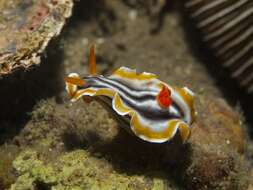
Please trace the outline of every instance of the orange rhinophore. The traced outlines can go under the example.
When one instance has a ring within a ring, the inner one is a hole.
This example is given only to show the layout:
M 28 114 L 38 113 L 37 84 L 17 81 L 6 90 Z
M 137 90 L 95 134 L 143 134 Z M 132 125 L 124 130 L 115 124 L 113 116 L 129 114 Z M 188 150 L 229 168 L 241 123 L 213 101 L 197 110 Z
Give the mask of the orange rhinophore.
M 158 102 L 161 107 L 164 108 L 168 108 L 172 103 L 171 95 L 171 91 L 164 85 L 163 86 L 157 97 Z
M 96 65 L 95 50 L 95 45 L 92 45 L 90 49 L 89 58 L 89 72 L 91 75 L 95 75 L 97 74 Z

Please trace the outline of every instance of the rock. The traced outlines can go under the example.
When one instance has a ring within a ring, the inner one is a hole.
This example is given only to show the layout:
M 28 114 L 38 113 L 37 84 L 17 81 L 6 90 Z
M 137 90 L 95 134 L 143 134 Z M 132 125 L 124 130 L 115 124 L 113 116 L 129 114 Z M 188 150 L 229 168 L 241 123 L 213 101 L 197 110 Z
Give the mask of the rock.
M 184 174 L 184 178 L 187 182 L 185 184 L 188 189 L 246 189 L 249 182 L 247 177 L 248 171 L 245 157 L 244 155 L 247 142 L 247 137 L 245 132 L 242 127 L 240 118 L 238 113 L 231 109 L 225 101 L 221 99 L 210 99 L 199 95 L 198 108 L 199 112 L 197 120 L 193 126 L 192 135 L 190 141 L 192 148 L 192 161 L 187 168 Z
M 251 180 L 250 184 L 247 190 L 253 190 L 253 181 Z M 253 179 L 253 169 L 251 167 L 250 178 L 251 179 Z
M 65 185 L 70 188 L 77 187 L 84 188 L 84 184 L 88 185 L 85 189 L 94 188 L 100 185 L 109 189 L 115 187 L 126 189 L 130 186 L 140 189 L 144 188 L 151 189 L 158 183 L 158 187 L 175 189 L 177 186 L 189 189 L 246 189 L 249 183 L 247 163 L 245 156 L 246 136 L 242 128 L 239 115 L 226 104 L 222 99 L 212 100 L 207 97 L 200 95 L 197 101 L 199 114 L 193 128 L 191 137 L 188 143 L 183 146 L 177 137 L 171 142 L 163 144 L 157 144 L 147 143 L 135 137 L 130 135 L 120 128 L 102 108 L 96 103 L 87 104 L 80 102 L 59 107 L 55 107 L 53 101 L 43 102 L 33 113 L 33 119 L 17 139 L 20 145 L 30 145 L 34 148 L 31 155 L 30 150 L 26 150 L 14 161 L 14 167 L 19 175 L 18 179 L 12 187 L 17 189 L 23 182 L 38 181 L 47 186 L 57 188 Z M 32 162 L 41 164 L 45 168 L 52 168 L 49 173 L 43 171 L 46 176 L 58 176 L 55 182 L 48 183 L 46 178 L 41 173 L 34 175 L 34 166 L 29 166 Z M 57 170 L 57 167 L 70 169 L 71 173 Z M 34 161 L 22 159 L 28 154 Z M 107 184 L 104 178 L 109 178 L 111 183 Z M 78 170 L 72 169 L 78 164 Z M 81 166 L 86 162 L 90 164 Z M 51 162 L 46 166 L 45 162 Z M 44 156 L 38 158 L 40 154 Z
M 191 141 L 197 144 L 215 144 L 229 147 L 227 148 L 242 154 L 243 154 L 246 148 L 247 144 L 247 139 L 246 130 L 242 124 L 242 121 L 239 113 L 231 108 L 223 99 L 214 97 L 210 98 L 200 95 L 197 102 L 198 109 L 199 115 L 198 113 L 198 118 L 193 127 Z
M 13 0 L 9 1 L 2 1 L 0 4 L 0 15 L 1 21 L 0 30 L 1 34 L 0 41 L 0 76 L 2 75 L 11 73 L 14 69 L 21 68 L 27 68 L 33 65 L 36 65 L 40 63 L 40 57 L 51 39 L 59 35 L 66 20 L 71 14 L 73 4 L 72 0 L 49 0 L 45 1 L 41 0 L 37 1 L 33 0 L 26 0 L 22 1 L 18 0 Z

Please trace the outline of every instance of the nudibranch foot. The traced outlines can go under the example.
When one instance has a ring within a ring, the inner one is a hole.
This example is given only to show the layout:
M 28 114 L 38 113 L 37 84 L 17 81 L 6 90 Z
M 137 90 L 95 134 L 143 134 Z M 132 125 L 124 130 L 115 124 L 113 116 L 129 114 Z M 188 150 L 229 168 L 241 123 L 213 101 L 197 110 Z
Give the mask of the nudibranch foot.
M 78 74 L 72 73 L 66 78 L 66 89 L 71 98 L 71 101 L 76 101 L 82 97 L 89 97 L 101 103 L 109 109 L 112 112 L 114 117 L 123 124 L 126 129 L 143 140 L 154 143 L 163 143 L 172 139 L 178 131 L 183 142 L 186 142 L 190 135 L 191 125 L 195 118 L 195 114 L 193 102 L 194 96 L 193 92 L 189 89 L 185 87 L 183 88 L 173 87 L 159 80 L 155 74 L 145 72 L 141 73 L 138 73 L 134 70 L 126 67 L 122 67 L 115 71 L 112 75 L 107 77 L 95 74 L 95 68 L 94 47 L 92 47 L 90 54 L 90 67 L 91 75 L 80 78 Z

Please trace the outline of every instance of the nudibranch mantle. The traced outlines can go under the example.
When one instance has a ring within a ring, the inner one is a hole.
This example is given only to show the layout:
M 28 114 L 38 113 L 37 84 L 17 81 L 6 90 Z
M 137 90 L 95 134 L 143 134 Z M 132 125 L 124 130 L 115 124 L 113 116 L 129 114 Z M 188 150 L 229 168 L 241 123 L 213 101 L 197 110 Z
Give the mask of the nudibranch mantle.
M 173 87 L 159 80 L 155 74 L 145 72 L 141 73 L 137 73 L 136 70 L 133 70 L 126 67 L 121 67 L 108 77 L 100 75 L 92 75 L 80 78 L 78 74 L 74 73 L 69 74 L 66 81 L 66 89 L 72 100 L 74 102 L 81 98 L 89 96 L 99 102 L 107 108 L 125 129 L 129 131 L 145 141 L 156 143 L 162 143 L 171 140 L 175 135 L 178 130 L 184 143 L 189 138 L 191 125 L 195 117 L 195 112 L 193 104 L 194 95 L 193 92 L 186 87 L 183 88 Z M 171 100 L 171 104 L 166 107 L 161 106 L 157 98 L 164 88 L 168 89 Z

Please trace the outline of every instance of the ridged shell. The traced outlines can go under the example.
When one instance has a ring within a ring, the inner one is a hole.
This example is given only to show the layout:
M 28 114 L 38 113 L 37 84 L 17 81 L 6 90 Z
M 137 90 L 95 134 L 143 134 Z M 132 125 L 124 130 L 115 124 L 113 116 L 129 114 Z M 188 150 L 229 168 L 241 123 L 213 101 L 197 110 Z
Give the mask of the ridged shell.
M 214 54 L 219 63 L 230 70 L 232 78 L 236 78 L 240 86 L 244 87 L 249 93 L 253 93 L 253 0 L 184 0 L 184 6 L 195 25 L 202 35 L 202 40 L 206 45 Z

